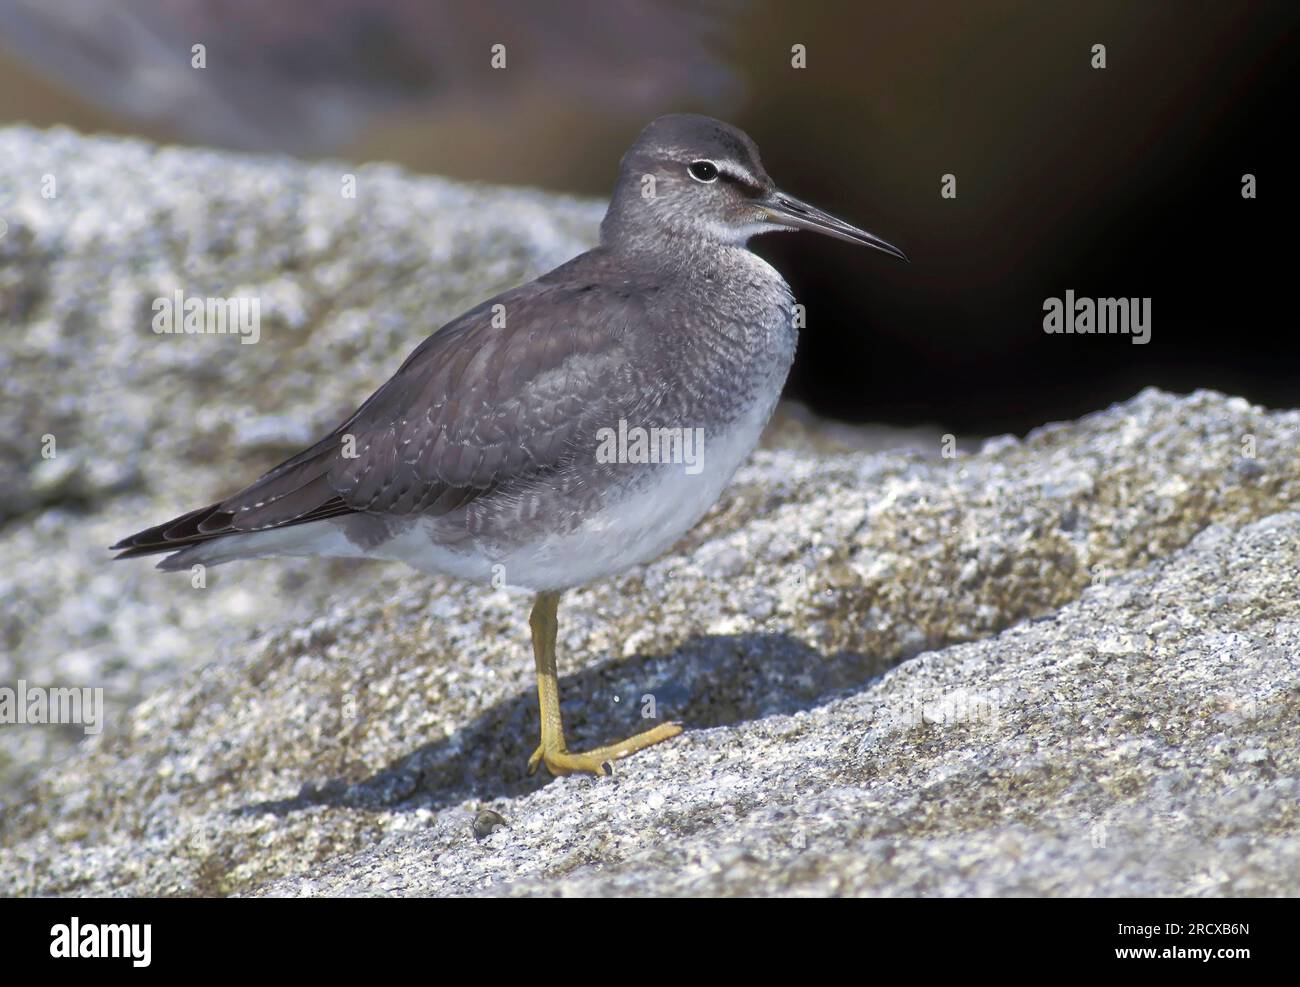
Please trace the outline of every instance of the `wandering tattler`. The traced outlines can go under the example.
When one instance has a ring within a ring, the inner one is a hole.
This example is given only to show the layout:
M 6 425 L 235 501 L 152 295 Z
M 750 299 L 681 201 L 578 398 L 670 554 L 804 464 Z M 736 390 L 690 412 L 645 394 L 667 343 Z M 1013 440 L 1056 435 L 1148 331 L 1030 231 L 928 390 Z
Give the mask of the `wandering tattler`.
M 598 246 L 535 280 L 495 296 L 444 326 L 420 344 L 391 378 L 330 434 L 226 499 L 133 535 L 113 546 L 125 558 L 171 551 L 158 568 L 172 570 L 275 555 L 364 557 L 402 561 L 422 571 L 531 590 L 536 593 L 530 617 L 541 717 L 541 742 L 529 761 L 530 773 L 542 762 L 554 774 L 585 771 L 603 775 L 607 763 L 682 732 L 671 722 L 582 754 L 568 751 L 563 733 L 556 668 L 557 607 L 561 592 L 620 572 L 659 556 L 706 513 L 754 445 L 774 408 L 793 360 L 796 336 L 792 294 L 776 270 L 745 246 L 758 233 L 791 229 L 813 230 L 907 259 L 895 246 L 778 190 L 761 165 L 755 142 L 736 127 L 699 115 L 669 115 L 648 125 L 623 159 Z

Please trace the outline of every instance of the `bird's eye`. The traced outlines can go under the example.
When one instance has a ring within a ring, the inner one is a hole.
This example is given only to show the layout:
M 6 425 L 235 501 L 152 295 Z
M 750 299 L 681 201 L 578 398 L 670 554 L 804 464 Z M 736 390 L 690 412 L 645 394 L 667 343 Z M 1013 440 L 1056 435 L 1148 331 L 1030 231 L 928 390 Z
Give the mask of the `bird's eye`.
M 719 173 L 717 166 L 712 162 L 707 160 L 698 160 L 688 165 L 688 171 L 692 178 L 703 183 L 711 183 L 717 180 Z

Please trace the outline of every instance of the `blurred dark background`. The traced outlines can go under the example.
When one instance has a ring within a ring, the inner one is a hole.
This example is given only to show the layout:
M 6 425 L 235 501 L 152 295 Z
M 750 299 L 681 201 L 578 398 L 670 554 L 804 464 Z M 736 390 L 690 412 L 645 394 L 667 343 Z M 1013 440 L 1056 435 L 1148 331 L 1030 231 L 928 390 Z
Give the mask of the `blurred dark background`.
M 1298 404 L 1300 348 L 1288 295 L 1295 265 L 1292 206 L 1295 48 L 1300 5 L 1289 2 L 832 2 L 798 6 L 773 0 L 742 2 L 446 0 L 0 0 L 0 121 L 139 134 L 157 140 L 354 159 L 390 159 L 420 171 L 606 196 L 620 155 L 646 121 L 666 111 L 693 110 L 725 117 L 755 136 L 769 171 L 783 187 L 901 245 L 912 265 L 812 236 L 770 236 L 754 242 L 788 277 L 809 313 L 788 395 L 841 420 L 937 424 L 963 434 L 1020 432 L 1048 420 L 1072 418 L 1153 385 L 1179 391 L 1211 386 L 1273 407 Z M 1152 297 L 1152 340 L 1144 347 L 1123 336 L 1049 336 L 1042 329 L 1043 301 L 1070 289 L 1083 296 Z M 207 45 L 205 71 L 190 68 L 192 43 Z M 940 198 L 941 175 L 956 175 L 957 199 Z M 506 69 L 491 68 L 492 45 L 506 45 Z M 1258 199 L 1240 196 L 1246 172 L 1258 180 Z M 1106 45 L 1106 69 L 1091 67 L 1093 44 Z M 807 68 L 790 66 L 794 44 L 806 45 Z

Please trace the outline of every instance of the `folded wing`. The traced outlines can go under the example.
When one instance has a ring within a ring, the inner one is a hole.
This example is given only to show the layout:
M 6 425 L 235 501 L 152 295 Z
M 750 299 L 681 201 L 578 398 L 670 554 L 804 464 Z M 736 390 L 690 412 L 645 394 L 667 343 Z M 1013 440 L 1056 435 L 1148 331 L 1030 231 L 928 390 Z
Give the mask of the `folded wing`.
M 212 539 L 318 521 L 357 512 L 441 515 L 505 485 L 523 489 L 532 477 L 564 467 L 598 428 L 630 412 L 619 407 L 625 395 L 637 393 L 633 378 L 638 370 L 619 357 L 621 334 L 627 325 L 644 325 L 644 314 L 629 311 L 636 303 L 625 294 L 594 285 L 536 282 L 503 294 L 470 311 L 423 341 L 391 378 L 336 430 L 229 498 L 132 535 L 113 546 L 123 558 L 172 551 Z

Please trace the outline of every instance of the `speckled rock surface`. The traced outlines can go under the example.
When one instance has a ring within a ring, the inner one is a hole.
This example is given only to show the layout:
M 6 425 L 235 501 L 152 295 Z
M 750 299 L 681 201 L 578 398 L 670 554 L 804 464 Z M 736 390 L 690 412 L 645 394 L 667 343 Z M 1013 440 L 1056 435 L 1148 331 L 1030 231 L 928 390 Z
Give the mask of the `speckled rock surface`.
M 697 734 L 614 780 L 559 782 L 526 799 L 498 803 L 511 825 L 474 846 L 464 819 L 435 814 L 355 853 L 257 889 L 262 894 L 772 895 L 1268 895 L 1300 892 L 1300 685 L 1296 677 L 1300 639 L 1299 514 L 1289 513 L 1238 529 L 1212 526 L 1162 565 L 1088 589 L 1078 603 L 993 638 L 923 654 L 865 688 L 797 713 L 765 716 Z M 1232 586 L 1230 593 L 1206 594 L 1206 585 Z
M 136 141 L 0 128 L 0 554 L 0 682 L 103 687 L 111 717 L 278 621 L 311 619 L 354 577 L 355 563 L 286 561 L 237 575 L 215 569 L 199 602 L 142 564 L 109 567 L 105 547 L 125 534 L 229 493 L 332 428 L 391 373 L 426 334 L 490 295 L 560 264 L 593 244 L 604 204 L 527 190 L 471 187 L 377 165 L 317 164 L 152 146 Z M 160 336 L 151 329 L 152 301 L 179 288 L 188 296 L 258 297 L 263 325 L 256 345 L 228 336 Z M 10 731 L 0 727 L 0 799 L 84 735 L 77 728 Z M 825 429 L 797 408 L 780 415 L 778 443 L 826 448 L 880 448 L 900 444 L 894 429 Z M 938 437 L 917 431 L 902 438 L 937 449 Z M 355 199 L 340 194 L 347 176 L 355 176 Z M 43 458 L 47 435 L 54 440 L 54 459 Z
M 565 258 L 593 234 L 599 208 L 529 192 L 472 190 L 376 168 L 365 216 L 332 203 L 342 169 L 0 130 L 0 310 L 18 333 L 4 341 L 5 470 L 16 520 L 0 529 L 1 678 L 108 686 L 117 702 L 104 734 L 81 742 L 41 727 L 0 727 L 11 770 L 0 816 L 0 894 L 1299 894 L 1300 412 L 1270 412 L 1222 395 L 1144 392 L 1122 406 L 943 460 L 921 450 L 835 451 L 813 443 L 757 451 L 712 514 L 664 559 L 565 597 L 559 616 L 566 723 L 576 747 L 641 730 L 644 710 L 686 721 L 686 735 L 621 763 L 610 779 L 526 777 L 538 723 L 523 600 L 375 564 L 273 561 L 214 568 L 204 589 L 140 563 L 106 565 L 103 546 L 141 521 L 181 509 L 264 466 L 341 415 L 424 332 L 488 292 Z M 212 284 L 294 285 L 306 315 L 295 329 L 264 316 L 263 342 L 230 352 L 160 345 L 139 305 L 171 284 L 148 273 L 156 257 Z M 26 184 L 52 168 L 31 147 L 62 163 L 66 213 L 55 217 Z M 38 457 L 43 432 L 82 458 L 60 481 Z M 101 171 L 111 162 L 137 178 L 113 199 Z M 508 823 L 477 840 L 471 825 L 484 808 Z M 213 190 L 201 198 L 169 191 L 181 179 Z M 289 376 L 282 391 L 265 386 L 273 369 Z
M 154 146 L 138 141 L 12 128 L 0 130 L 0 497 L 0 682 L 89 683 L 102 688 L 114 716 L 171 680 L 178 669 L 195 668 L 275 621 L 318 613 L 349 564 L 287 563 L 227 579 L 216 569 L 199 605 L 145 565 L 105 567 L 105 547 L 132 530 L 225 495 L 335 426 L 432 330 L 484 298 L 565 261 L 594 242 L 601 205 L 527 190 L 470 187 L 378 165 L 319 164 Z M 260 299 L 261 338 L 250 346 L 235 336 L 156 335 L 151 302 L 179 289 L 189 297 L 242 296 Z M 78 730 L 0 730 L 0 794 L 81 735 Z M 55 459 L 42 458 L 46 435 L 54 437 Z M 355 199 L 341 194 L 348 175 L 355 177 Z

